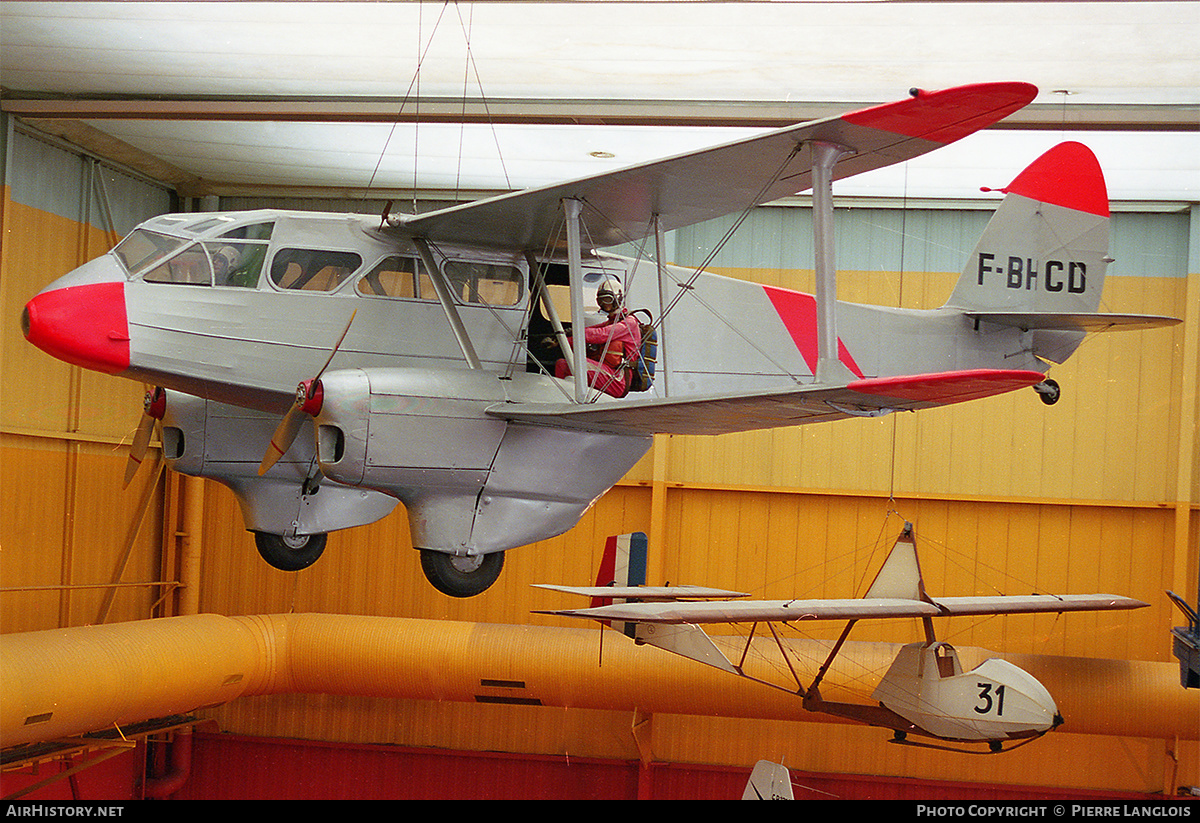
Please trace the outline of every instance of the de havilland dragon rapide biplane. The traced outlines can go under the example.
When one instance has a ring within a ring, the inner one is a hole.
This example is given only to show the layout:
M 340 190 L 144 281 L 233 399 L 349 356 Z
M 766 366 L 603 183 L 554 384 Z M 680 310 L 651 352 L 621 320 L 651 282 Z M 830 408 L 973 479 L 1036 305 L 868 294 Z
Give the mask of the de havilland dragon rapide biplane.
M 833 250 L 832 181 L 919 156 L 997 122 L 1032 101 L 1037 89 L 1023 83 L 993 83 L 929 92 L 913 89 L 905 99 L 591 177 L 413 215 L 354 216 L 268 210 L 165 215 L 147 220 L 108 253 L 53 282 L 28 302 L 21 321 L 28 341 L 64 361 L 154 385 L 130 453 L 134 472 L 158 422 L 166 462 L 179 472 L 216 479 L 233 490 L 261 555 L 278 569 L 303 569 L 320 555 L 328 532 L 377 521 L 403 501 L 427 578 L 441 591 L 459 597 L 481 593 L 498 577 L 505 550 L 563 533 L 646 453 L 655 433 L 714 434 L 934 407 L 1033 386 L 1049 403 L 1059 390 L 1044 372 L 1070 355 L 1087 331 L 1157 325 L 1168 319 L 1097 314 L 1107 258 L 1108 204 L 1102 173 L 1090 151 L 1075 142 L 1053 148 L 1014 180 L 946 306 L 926 311 L 838 303 Z M 755 206 L 812 188 L 816 283 L 815 296 L 666 265 L 662 254 L 664 232 Z M 639 321 L 637 337 L 593 349 L 572 337 L 571 321 L 586 327 L 598 291 L 617 296 Z M 600 250 L 633 241 L 655 241 L 655 261 L 624 259 Z M 651 382 L 647 367 L 655 345 L 658 366 Z

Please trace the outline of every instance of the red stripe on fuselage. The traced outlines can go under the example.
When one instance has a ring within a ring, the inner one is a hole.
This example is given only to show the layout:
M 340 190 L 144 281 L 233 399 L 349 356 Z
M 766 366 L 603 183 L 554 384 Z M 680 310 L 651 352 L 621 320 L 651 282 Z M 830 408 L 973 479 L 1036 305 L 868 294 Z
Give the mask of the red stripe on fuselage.
M 51 355 L 68 363 L 114 375 L 127 370 L 130 364 L 130 341 L 123 282 L 103 282 L 66 287 L 40 293 L 26 304 L 24 322 L 26 340 Z
M 770 286 L 763 286 L 773 306 L 779 315 L 811 373 L 815 374 L 818 360 L 817 313 L 815 298 L 811 295 Z M 839 337 L 838 344 L 838 358 L 856 376 L 862 379 L 863 373 Z

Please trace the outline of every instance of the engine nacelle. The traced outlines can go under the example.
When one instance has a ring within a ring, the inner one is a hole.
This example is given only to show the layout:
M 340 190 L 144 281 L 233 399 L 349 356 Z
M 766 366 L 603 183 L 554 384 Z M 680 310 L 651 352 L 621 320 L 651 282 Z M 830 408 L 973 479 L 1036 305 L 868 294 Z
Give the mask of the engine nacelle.
M 465 369 L 457 371 L 410 368 L 332 370 L 322 376 L 323 404 L 316 418 L 316 450 L 323 475 L 335 481 L 392 495 L 406 503 L 414 546 L 457 554 L 480 554 L 505 550 L 561 534 L 574 526 L 587 509 L 644 455 L 653 440 L 649 437 L 571 431 L 509 422 L 487 413 L 488 407 L 514 401 L 562 402 L 563 397 L 553 378 L 519 372 L 507 378 L 499 373 Z
M 396 498 L 368 490 L 325 482 L 305 484 L 313 462 L 313 437 L 301 435 L 267 475 L 258 477 L 257 470 L 263 451 L 279 421 L 280 417 L 168 390 L 162 425 L 163 453 L 169 466 L 180 473 L 214 479 L 230 488 L 238 500 L 247 530 L 287 536 L 317 534 L 368 524 L 387 516 L 397 504 Z
M 953 646 L 943 643 L 916 643 L 903 646 L 872 695 L 884 706 L 912 723 L 925 733 L 948 740 L 971 741 L 996 741 L 1037 736 L 1062 723 L 1054 700 L 1042 684 L 1018 666 L 996 658 L 986 660 L 974 669 L 964 674 Z

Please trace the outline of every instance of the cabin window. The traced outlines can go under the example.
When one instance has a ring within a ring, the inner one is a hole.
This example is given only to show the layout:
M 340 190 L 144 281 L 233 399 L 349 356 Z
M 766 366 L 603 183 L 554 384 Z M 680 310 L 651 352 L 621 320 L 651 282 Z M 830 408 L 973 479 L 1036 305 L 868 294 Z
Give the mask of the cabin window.
M 212 268 L 206 251 L 200 244 L 195 243 L 169 259 L 147 271 L 142 278 L 147 282 L 198 285 L 212 285 Z
M 265 243 L 210 241 L 203 243 L 211 261 L 214 285 L 247 288 L 254 288 L 258 286 L 267 248 Z
M 417 258 L 405 256 L 390 256 L 379 263 L 358 281 L 356 289 L 361 295 L 428 300 L 436 300 L 437 296 L 432 280 Z
M 136 229 L 117 245 L 113 252 L 128 274 L 132 276 L 160 261 L 183 247 L 188 241 L 180 238 L 141 229 Z
M 265 223 L 249 224 L 237 227 L 221 234 L 219 237 L 229 239 L 237 239 L 257 241 L 268 241 L 271 236 L 274 224 L 270 221 Z
M 265 244 L 240 242 L 209 241 L 191 245 L 176 255 L 147 271 L 142 278 L 147 282 L 198 285 L 210 285 L 255 288 L 258 284 L 266 249 Z
M 281 249 L 273 258 L 270 270 L 270 278 L 275 285 L 283 289 L 331 292 L 340 287 L 362 264 L 361 256 L 353 252 L 312 249 Z
M 467 303 L 504 307 L 519 305 L 523 297 L 523 278 L 519 269 L 508 265 L 450 260 L 445 265 L 445 274 L 455 294 Z

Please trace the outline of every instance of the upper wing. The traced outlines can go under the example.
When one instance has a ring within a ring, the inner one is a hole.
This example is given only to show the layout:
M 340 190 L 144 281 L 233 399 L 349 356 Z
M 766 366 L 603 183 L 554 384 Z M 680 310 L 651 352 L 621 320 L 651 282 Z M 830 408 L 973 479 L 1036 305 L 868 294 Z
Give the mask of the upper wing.
M 398 218 L 392 226 L 403 234 L 445 242 L 541 251 L 558 240 L 562 199 L 581 199 L 585 204 L 581 218 L 585 241 L 595 248 L 616 245 L 645 237 L 653 230 L 651 220 L 657 215 L 664 231 L 687 226 L 811 188 L 810 141 L 832 141 L 854 152 L 837 163 L 833 175 L 838 179 L 907 160 L 950 143 L 998 121 L 1028 104 L 1037 95 L 1036 87 L 1022 83 L 974 84 L 935 92 L 916 91 L 909 98 L 832 118 L 784 128 L 708 149 L 573 181 L 501 196 L 423 214 Z
M 964 371 L 899 377 L 860 379 L 843 386 L 808 385 L 791 390 L 745 395 L 634 400 L 588 404 L 500 404 L 487 408 L 488 414 L 508 419 L 592 431 L 602 431 L 625 434 L 717 434 L 794 425 L 859 416 L 873 416 L 899 410 L 914 410 L 966 401 L 1031 386 L 1045 379 L 1041 372 L 1021 370 L 970 370 Z
M 638 623 L 689 624 L 827 620 L 888 619 L 912 617 L 967 616 L 1137 609 L 1149 605 L 1141 601 L 1109 594 L 1087 594 L 1083 595 L 1047 595 L 934 598 L 930 601 L 896 598 L 713 602 L 634 602 L 580 609 L 547 611 L 541 613 L 606 621 L 620 621 Z

